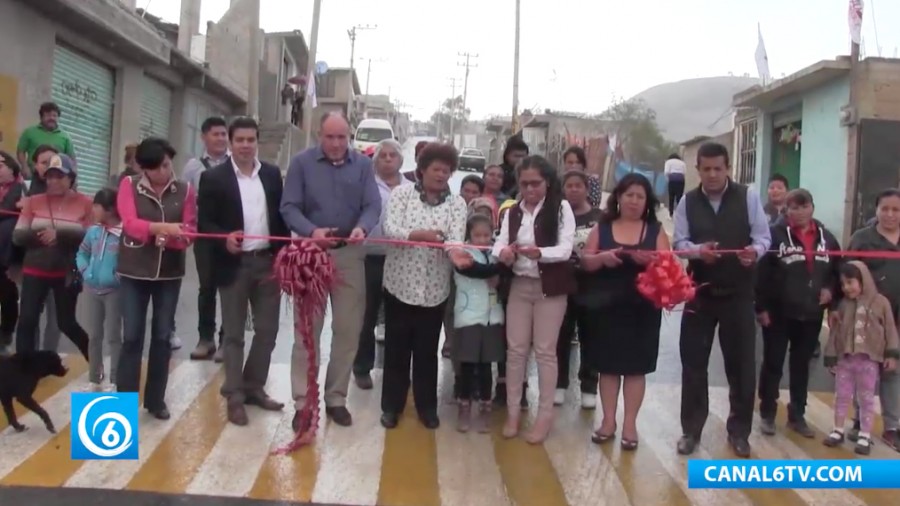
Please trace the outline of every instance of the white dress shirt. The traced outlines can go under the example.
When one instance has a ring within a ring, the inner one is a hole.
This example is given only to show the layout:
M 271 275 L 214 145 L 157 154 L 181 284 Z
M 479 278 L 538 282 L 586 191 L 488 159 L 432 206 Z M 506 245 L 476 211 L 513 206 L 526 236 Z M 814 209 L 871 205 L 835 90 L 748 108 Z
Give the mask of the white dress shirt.
M 241 199 L 245 235 L 260 236 L 269 236 L 268 209 L 265 190 L 259 175 L 261 163 L 255 159 L 253 172 L 248 176 L 243 173 L 232 159 L 232 163 L 237 180 Z M 246 252 L 267 249 L 270 241 L 263 239 L 245 239 L 242 243 L 242 250 Z
M 682 160 L 676 159 L 670 159 L 665 162 L 664 167 L 664 175 L 675 174 L 680 174 L 684 175 L 686 171 L 686 164 Z
M 575 231 L 576 227 L 574 214 L 568 201 L 562 200 L 560 207 L 559 225 L 556 246 L 539 248 L 542 255 L 536 260 L 529 259 L 523 255 L 517 255 L 512 270 L 515 275 L 536 278 L 540 277 L 538 263 L 553 263 L 569 261 L 573 252 Z M 543 199 L 537 205 L 533 212 L 529 212 L 523 202 L 516 204 L 521 208 L 523 215 L 521 225 L 518 231 L 516 243 L 519 246 L 535 246 L 534 221 L 544 203 Z M 499 257 L 503 249 L 509 245 L 509 225 L 510 213 L 507 212 L 501 225 L 500 233 L 495 242 L 492 252 L 494 256 Z

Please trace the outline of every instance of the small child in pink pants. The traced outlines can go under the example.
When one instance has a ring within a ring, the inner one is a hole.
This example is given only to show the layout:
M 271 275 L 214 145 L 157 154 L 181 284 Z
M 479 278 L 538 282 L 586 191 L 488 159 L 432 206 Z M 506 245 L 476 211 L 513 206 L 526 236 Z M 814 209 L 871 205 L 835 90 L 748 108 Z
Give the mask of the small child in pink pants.
M 835 377 L 835 428 L 823 442 L 826 446 L 835 447 L 844 442 L 844 425 L 847 413 L 855 392 L 859 404 L 860 431 L 855 452 L 867 456 L 871 451 L 871 433 L 874 416 L 874 398 L 878 379 L 882 368 L 889 370 L 894 369 L 900 354 L 897 327 L 889 301 L 879 293 L 869 270 L 862 262 L 853 261 L 841 266 L 841 285 L 844 297 L 837 309 L 840 323 L 832 328 L 824 352 L 826 365 Z

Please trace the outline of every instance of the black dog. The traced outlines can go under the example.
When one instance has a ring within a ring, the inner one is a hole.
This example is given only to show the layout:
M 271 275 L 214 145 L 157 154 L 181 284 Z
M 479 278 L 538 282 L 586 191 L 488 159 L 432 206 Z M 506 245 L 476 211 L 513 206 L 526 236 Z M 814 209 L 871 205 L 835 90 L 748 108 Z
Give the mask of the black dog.
M 9 357 L 0 357 L 0 402 L 10 425 L 18 432 L 22 432 L 28 428 L 18 422 L 13 405 L 13 398 L 38 415 L 44 423 L 47 430 L 53 433 L 57 432 L 48 414 L 33 397 L 34 392 L 39 381 L 43 378 L 50 376 L 64 377 L 69 371 L 63 364 L 60 355 L 52 351 L 34 351 L 32 352 L 18 353 Z

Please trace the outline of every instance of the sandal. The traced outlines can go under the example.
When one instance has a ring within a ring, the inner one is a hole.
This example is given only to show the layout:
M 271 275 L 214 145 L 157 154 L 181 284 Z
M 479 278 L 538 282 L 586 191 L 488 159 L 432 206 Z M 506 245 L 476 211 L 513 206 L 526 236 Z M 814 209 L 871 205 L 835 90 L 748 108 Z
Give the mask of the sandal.
M 626 451 L 633 451 L 637 449 L 639 444 L 638 440 L 627 439 L 623 437 L 621 441 L 621 448 Z
M 615 425 L 612 433 L 608 434 L 601 433 L 599 428 L 592 434 L 591 441 L 596 444 L 603 444 L 615 438 L 615 434 L 616 430 Z

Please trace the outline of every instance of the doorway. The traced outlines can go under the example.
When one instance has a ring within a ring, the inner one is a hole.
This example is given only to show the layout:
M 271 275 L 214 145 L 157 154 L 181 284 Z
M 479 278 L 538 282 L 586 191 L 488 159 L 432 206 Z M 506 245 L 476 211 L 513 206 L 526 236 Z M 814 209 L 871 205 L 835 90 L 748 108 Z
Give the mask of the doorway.
M 802 121 L 796 121 L 773 128 L 773 143 L 772 154 L 771 175 L 779 174 L 787 178 L 790 190 L 800 187 L 800 170 L 802 147 Z

